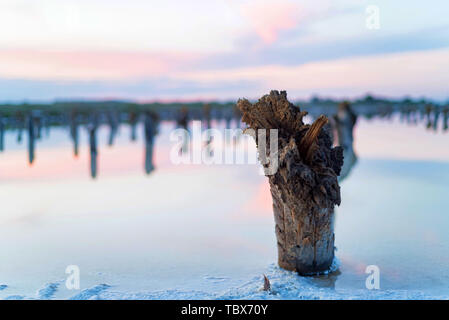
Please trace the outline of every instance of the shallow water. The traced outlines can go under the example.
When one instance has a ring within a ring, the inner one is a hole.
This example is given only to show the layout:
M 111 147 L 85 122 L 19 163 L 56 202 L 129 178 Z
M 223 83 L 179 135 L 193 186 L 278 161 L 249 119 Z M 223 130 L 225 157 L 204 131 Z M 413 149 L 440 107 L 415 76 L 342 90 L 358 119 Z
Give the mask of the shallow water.
M 350 174 L 342 183 L 342 205 L 336 209 L 336 254 L 340 262 L 339 271 L 328 276 L 305 279 L 276 268 L 276 244 L 268 180 L 260 174 L 258 165 L 174 165 L 168 156 L 173 145 L 168 134 L 174 127 L 174 123 L 162 122 L 155 140 L 154 159 L 155 170 L 148 175 L 144 171 L 144 145 L 140 126 L 137 142 L 129 142 L 129 128 L 122 125 L 113 147 L 107 146 L 107 128 L 99 128 L 98 177 L 92 180 L 89 175 L 88 136 L 84 129 L 80 131 L 80 155 L 74 159 L 68 129 L 52 128 L 49 136 L 37 141 L 36 158 L 32 166 L 27 165 L 26 138 L 18 145 L 15 132 L 5 131 L 5 152 L 0 153 L 0 298 L 201 298 L 434 298 L 449 297 L 449 196 L 449 162 L 448 133 L 431 132 L 422 127 L 399 123 L 398 119 L 370 121 L 359 119 L 355 131 L 355 150 L 359 159 Z M 369 291 L 365 286 L 365 267 L 376 264 L 380 270 L 380 290 Z M 67 265 L 78 265 L 81 273 L 81 286 L 79 290 L 68 290 L 65 286 Z M 263 272 L 268 275 L 277 294 L 270 296 L 260 291 Z M 250 144 L 251 153 L 255 153 L 255 145 Z

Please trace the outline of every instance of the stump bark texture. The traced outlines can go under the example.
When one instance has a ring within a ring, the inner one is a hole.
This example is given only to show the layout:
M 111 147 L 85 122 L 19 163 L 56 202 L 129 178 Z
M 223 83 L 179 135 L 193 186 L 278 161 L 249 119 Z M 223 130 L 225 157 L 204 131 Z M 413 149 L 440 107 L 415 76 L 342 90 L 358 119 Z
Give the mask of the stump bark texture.
M 307 113 L 292 104 L 288 101 L 286 92 L 271 91 L 269 95 L 263 96 L 255 105 L 244 99 L 238 100 L 238 106 L 242 113 L 242 119 L 252 130 L 267 129 L 278 129 L 278 169 L 274 174 L 268 175 L 273 204 L 278 252 L 278 260 L 279 266 L 285 269 L 295 271 L 302 275 L 310 275 L 322 273 L 329 269 L 334 259 L 334 233 L 333 228 L 334 206 L 340 204 L 340 189 L 337 178 L 343 164 L 343 150 L 339 147 L 333 148 L 330 127 L 327 123 L 327 118 L 323 115 L 318 118 L 310 125 L 303 122 L 303 118 Z M 266 153 L 270 152 L 270 134 L 267 130 L 265 146 Z M 260 145 L 256 135 L 256 145 Z M 266 162 L 264 166 L 270 166 Z

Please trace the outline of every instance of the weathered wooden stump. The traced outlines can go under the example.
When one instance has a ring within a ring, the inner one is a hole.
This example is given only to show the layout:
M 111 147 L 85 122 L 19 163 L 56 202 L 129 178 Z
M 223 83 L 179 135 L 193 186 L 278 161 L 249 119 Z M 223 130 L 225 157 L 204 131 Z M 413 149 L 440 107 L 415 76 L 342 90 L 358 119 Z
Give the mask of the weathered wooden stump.
M 328 271 L 334 259 L 334 235 L 333 226 L 334 206 L 340 204 L 340 189 L 337 178 L 343 163 L 343 155 L 342 148 L 338 147 L 332 148 L 332 141 L 326 116 L 321 115 L 312 125 L 304 124 L 303 118 L 307 113 L 302 111 L 288 101 L 286 92 L 271 91 L 269 95 L 263 96 L 257 103 L 253 104 L 244 99 L 238 101 L 238 106 L 243 115 L 242 119 L 252 130 L 267 129 L 278 129 L 278 169 L 274 174 L 268 175 L 273 202 L 273 207 L 278 248 L 278 260 L 279 266 L 285 269 L 295 271 L 302 275 L 313 275 Z M 266 132 L 265 152 L 270 153 L 270 132 Z M 260 141 L 256 141 L 260 152 Z M 269 164 L 262 164 L 267 167 Z

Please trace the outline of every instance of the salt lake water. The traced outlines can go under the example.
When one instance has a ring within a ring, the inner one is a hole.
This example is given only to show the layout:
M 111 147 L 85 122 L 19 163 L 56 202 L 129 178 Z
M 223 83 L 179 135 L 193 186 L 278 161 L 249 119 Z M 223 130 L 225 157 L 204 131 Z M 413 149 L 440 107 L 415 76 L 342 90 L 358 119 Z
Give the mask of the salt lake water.
M 68 128 L 56 127 L 36 143 L 35 160 L 30 167 L 28 162 L 26 137 L 18 144 L 16 131 L 5 131 L 5 149 L 0 156 L 0 299 L 69 299 L 165 299 L 189 298 L 340 299 L 449 298 L 449 132 L 427 130 L 423 125 L 409 125 L 394 117 L 389 120 L 375 119 L 371 120 L 359 119 L 356 125 L 354 148 L 358 158 L 348 177 L 341 183 L 342 203 L 336 210 L 335 233 L 339 271 L 324 276 L 304 278 L 276 267 L 277 253 L 269 185 L 256 164 L 236 165 L 174 164 L 169 157 L 174 143 L 168 138 L 176 124 L 163 121 L 154 142 L 154 169 L 149 175 L 145 173 L 143 127 L 138 127 L 137 141 L 130 142 L 130 127 L 121 126 L 113 146 L 108 145 L 108 128 L 100 127 L 98 134 L 98 174 L 95 180 L 90 177 L 89 138 L 86 130 L 80 130 L 80 153 L 74 158 Z M 365 268 L 374 264 L 380 269 L 380 290 L 367 290 Z M 70 290 L 65 286 L 68 265 L 77 265 L 80 271 L 80 289 Z M 273 287 L 272 294 L 261 291 L 263 284 L 262 273 L 267 275 Z M 224 123 L 213 122 L 214 126 L 224 128 Z M 249 148 L 255 153 L 253 142 Z

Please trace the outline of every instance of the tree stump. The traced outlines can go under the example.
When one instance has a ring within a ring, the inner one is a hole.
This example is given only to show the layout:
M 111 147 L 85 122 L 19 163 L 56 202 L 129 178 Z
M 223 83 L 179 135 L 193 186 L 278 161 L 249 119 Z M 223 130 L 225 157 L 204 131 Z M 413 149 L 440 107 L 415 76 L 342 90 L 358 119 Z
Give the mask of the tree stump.
M 295 271 L 302 275 L 310 275 L 319 274 L 329 270 L 334 258 L 334 233 L 333 228 L 334 206 L 340 204 L 340 189 L 337 178 L 343 164 L 343 150 L 339 147 L 332 148 L 332 140 L 326 116 L 321 115 L 312 125 L 304 124 L 303 117 L 308 113 L 301 110 L 288 101 L 286 92 L 271 91 L 269 95 L 264 95 L 257 103 L 252 104 L 246 99 L 238 100 L 238 106 L 243 115 L 242 119 L 252 130 L 267 129 L 264 152 L 270 153 L 270 129 L 278 129 L 278 170 L 268 176 L 273 203 L 278 252 L 278 265 L 285 269 Z M 261 150 L 256 136 L 256 141 L 259 151 L 259 160 Z M 271 164 L 264 163 L 265 168 Z

